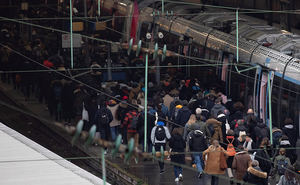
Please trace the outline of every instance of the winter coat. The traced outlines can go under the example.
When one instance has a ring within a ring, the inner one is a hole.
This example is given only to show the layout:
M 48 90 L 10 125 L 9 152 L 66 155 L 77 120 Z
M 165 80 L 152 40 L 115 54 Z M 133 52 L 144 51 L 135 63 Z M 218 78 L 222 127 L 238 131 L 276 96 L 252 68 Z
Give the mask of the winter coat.
M 297 131 L 296 129 L 293 125 L 289 124 L 290 125 L 285 125 L 282 129 L 284 135 L 287 135 L 292 146 L 294 147 L 296 146 L 297 138 Z
M 163 104 L 167 106 L 168 108 L 168 110 L 170 110 L 170 106 L 171 102 L 175 101 L 173 100 L 175 99 L 168 94 L 166 94 L 163 98 Z
M 287 165 L 286 167 L 287 167 L 291 165 L 290 159 L 284 155 L 279 155 L 275 157 L 274 164 L 274 170 L 276 182 L 278 182 L 280 178 L 280 175 L 278 173 L 278 161 L 283 160 L 285 161 Z
M 260 150 L 263 148 L 259 148 L 261 149 L 257 151 L 255 155 L 255 160 L 257 160 L 259 162 L 261 169 L 263 172 L 267 172 L 269 175 L 272 166 L 270 157 L 271 156 L 268 152 L 267 150 Z
M 174 135 L 173 134 L 169 142 L 169 145 L 172 150 L 172 152 L 184 152 L 186 145 L 186 144 L 181 135 L 177 134 Z M 179 154 L 177 155 L 171 155 L 171 162 L 182 164 L 185 164 L 185 155 L 183 154 Z
M 221 111 L 223 114 L 226 108 L 221 104 L 215 104 L 212 108 L 210 112 L 212 117 L 215 118 L 217 118 L 219 112 Z
M 184 106 L 184 108 L 183 106 L 180 110 L 179 108 L 178 114 L 175 119 L 175 123 L 176 123 L 183 126 L 187 123 L 190 117 L 191 113 L 191 112 L 188 108 Z
M 280 178 L 280 179 L 277 185 L 299 185 L 299 184 L 296 179 L 295 177 L 290 180 L 286 180 L 288 179 L 284 176 L 286 175 L 282 175 Z
M 116 119 L 116 113 L 119 106 L 118 104 L 114 105 L 109 105 L 108 108 L 111 112 L 113 117 L 113 119 L 110 123 L 110 125 L 109 123 L 110 127 L 120 126 L 118 125 L 120 125 L 120 121 Z
M 165 130 L 166 138 L 164 140 L 160 141 L 156 139 L 155 134 L 157 127 L 158 126 L 154 126 L 151 131 L 151 140 L 153 144 L 158 143 L 166 143 L 171 137 L 169 130 L 166 126 L 163 126 L 163 127 Z
M 108 108 L 104 107 L 101 108 L 96 111 L 95 117 L 93 123 L 97 126 L 97 130 L 99 133 L 100 129 L 106 128 L 110 125 L 109 124 L 113 119 L 112 113 L 111 112 Z M 103 115 L 106 115 L 107 119 L 106 118 L 106 123 L 103 123 L 102 120 L 101 116 Z
M 221 169 L 220 166 L 220 158 L 221 152 L 227 155 L 227 152 L 220 146 L 216 148 L 212 145 L 208 147 L 208 149 L 203 152 L 203 159 L 206 159 L 205 162 L 205 167 L 204 171 L 208 174 L 216 174 L 214 175 L 221 174 L 225 174 L 225 170 Z M 207 155 L 207 158 L 206 157 Z
M 267 173 L 266 172 L 262 172 L 262 170 L 258 167 L 249 167 L 247 170 L 247 171 L 244 177 L 243 178 L 244 181 L 250 183 L 250 184 L 259 185 L 268 185 Z
M 294 149 L 287 149 L 286 151 L 286 155 L 290 160 L 292 164 L 296 162 L 298 156 L 296 154 L 296 150 Z M 285 140 L 281 139 L 280 143 L 279 148 L 288 148 L 292 147 L 289 140 Z
M 193 130 L 189 137 L 189 145 L 190 151 L 195 152 L 201 152 L 207 149 L 207 145 L 206 138 L 205 134 L 201 131 L 199 130 L 195 130 L 194 132 Z
M 222 143 L 223 143 L 223 139 L 222 128 L 221 129 L 222 125 L 222 122 L 220 122 L 213 118 L 210 118 L 212 119 L 208 119 L 206 122 L 206 124 L 207 128 L 210 124 L 212 124 L 214 128 L 214 133 L 212 137 L 211 135 L 211 140 L 217 140 L 221 142 Z
M 224 116 L 220 115 L 222 116 L 216 119 L 221 122 L 222 122 L 222 126 L 221 126 L 223 138 L 223 141 L 227 140 L 226 139 L 226 124 L 227 120 L 225 114 Z
M 235 178 L 238 180 L 243 180 L 244 175 L 245 175 L 248 168 L 250 164 L 251 160 L 250 155 L 245 151 L 241 151 L 243 152 L 238 152 L 234 157 L 233 163 L 232 164 L 232 168 L 235 169 L 236 169 Z
M 116 113 L 116 119 L 122 122 L 121 123 L 122 125 L 127 112 L 129 111 L 128 105 L 124 102 L 121 102 L 119 105 L 119 106 Z
M 234 112 L 234 113 L 230 115 L 229 120 L 230 123 L 235 120 L 243 119 L 244 117 L 243 112 L 239 111 L 238 111 Z
M 268 137 L 269 139 L 269 130 L 267 126 L 265 125 L 267 124 L 262 123 L 258 123 L 254 130 L 255 130 L 256 140 L 256 144 L 259 146 L 261 142 L 264 137 Z

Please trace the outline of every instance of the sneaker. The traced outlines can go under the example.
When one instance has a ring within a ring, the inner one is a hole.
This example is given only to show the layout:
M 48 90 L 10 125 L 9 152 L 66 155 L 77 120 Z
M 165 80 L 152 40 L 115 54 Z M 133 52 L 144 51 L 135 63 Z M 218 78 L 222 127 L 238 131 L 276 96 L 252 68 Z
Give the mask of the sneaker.
M 183 177 L 182 174 L 179 174 L 179 180 L 182 181 L 183 181 Z
M 199 179 L 202 178 L 203 173 L 201 172 L 199 172 L 198 177 Z
M 165 171 L 166 170 L 160 170 L 160 174 L 163 174 Z
M 179 182 L 179 178 L 177 178 L 179 177 L 175 178 L 175 182 Z

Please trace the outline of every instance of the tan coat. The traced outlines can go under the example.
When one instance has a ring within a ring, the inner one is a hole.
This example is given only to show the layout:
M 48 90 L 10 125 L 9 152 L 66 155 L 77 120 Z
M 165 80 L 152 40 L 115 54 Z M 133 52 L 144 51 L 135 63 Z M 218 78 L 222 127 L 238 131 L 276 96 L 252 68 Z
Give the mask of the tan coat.
M 227 152 L 220 146 L 216 148 L 212 145 L 208 147 L 208 149 L 203 152 L 203 159 L 205 159 L 205 167 L 204 171 L 208 174 L 214 174 L 216 175 L 225 174 L 225 170 L 222 170 L 220 167 L 220 153 L 223 152 L 226 156 L 227 154 Z
M 234 157 L 233 163 L 232 164 L 232 168 L 236 170 L 235 177 L 238 180 L 243 180 L 243 178 L 246 173 L 248 168 L 249 168 L 251 160 L 250 155 L 245 151 L 241 151 L 243 152 L 238 152 Z

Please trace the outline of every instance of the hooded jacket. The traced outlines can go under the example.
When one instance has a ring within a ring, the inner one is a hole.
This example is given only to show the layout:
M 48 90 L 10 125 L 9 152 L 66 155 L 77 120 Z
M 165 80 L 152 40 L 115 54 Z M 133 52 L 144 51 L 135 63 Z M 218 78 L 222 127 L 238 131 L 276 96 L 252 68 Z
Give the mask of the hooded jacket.
M 292 124 L 287 124 L 289 125 L 285 125 L 282 129 L 284 135 L 287 135 L 292 146 L 294 147 L 296 146 L 297 138 L 297 130 L 295 128 Z
M 227 155 L 227 152 L 220 146 L 216 148 L 215 146 L 211 145 L 208 149 L 203 152 L 203 159 L 205 159 L 205 169 L 204 171 L 208 174 L 225 174 L 225 170 L 221 169 L 220 166 L 220 152 L 225 153 L 223 154 Z M 206 157 L 207 155 L 207 159 Z
M 184 126 L 188 121 L 191 115 L 191 111 L 187 108 L 189 107 L 183 106 L 182 108 L 178 110 L 178 113 L 176 117 L 175 118 L 175 122 L 180 125 Z
M 181 135 L 177 134 L 171 136 L 173 137 L 171 138 L 169 144 L 170 148 L 172 148 L 172 152 L 184 152 L 186 145 L 186 144 Z M 171 161 L 175 163 L 184 164 L 185 162 L 185 155 L 183 154 L 178 154 L 174 155 L 171 155 Z
M 211 115 L 213 118 L 217 118 L 219 112 L 221 111 L 223 114 L 226 108 L 221 104 L 216 104 L 212 107 L 211 111 Z
M 201 131 L 199 130 L 194 130 L 196 131 L 192 131 L 191 135 L 189 137 L 189 145 L 190 151 L 195 152 L 201 152 L 207 149 L 207 145 L 206 138 L 205 134 Z
M 247 171 L 244 177 L 243 178 L 244 181 L 250 183 L 250 184 L 261 185 L 267 185 L 268 183 L 267 178 L 267 174 L 266 172 L 262 172 L 262 170 L 258 167 L 249 167 L 247 170 Z

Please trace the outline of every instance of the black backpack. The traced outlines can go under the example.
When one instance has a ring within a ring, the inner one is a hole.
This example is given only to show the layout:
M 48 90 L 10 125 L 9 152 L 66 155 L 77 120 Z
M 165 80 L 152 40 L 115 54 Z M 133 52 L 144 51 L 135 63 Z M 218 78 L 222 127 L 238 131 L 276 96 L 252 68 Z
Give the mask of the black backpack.
M 164 127 L 162 126 L 157 126 L 156 130 L 155 131 L 155 139 L 159 141 L 163 141 L 166 137 L 166 133 Z
M 137 127 L 139 118 L 139 114 L 137 115 L 132 117 L 131 121 L 129 125 L 128 129 L 133 130 L 137 130 Z

